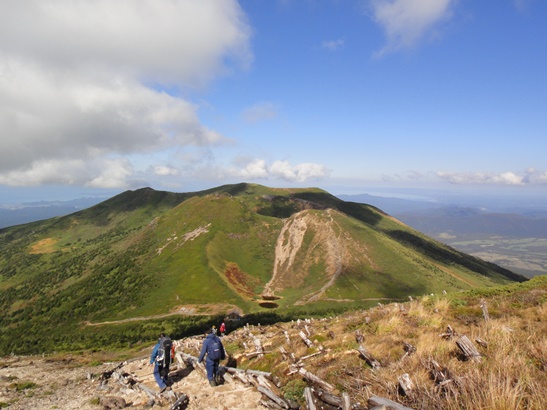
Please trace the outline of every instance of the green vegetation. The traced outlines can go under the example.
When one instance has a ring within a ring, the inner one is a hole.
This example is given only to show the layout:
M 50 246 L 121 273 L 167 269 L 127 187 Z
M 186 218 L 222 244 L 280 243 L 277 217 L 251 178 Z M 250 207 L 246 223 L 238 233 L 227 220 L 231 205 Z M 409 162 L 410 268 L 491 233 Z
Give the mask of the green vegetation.
M 134 346 L 153 340 L 162 329 L 177 337 L 198 333 L 233 309 L 243 311 L 249 323 L 264 323 L 308 315 L 374 306 L 380 301 L 399 300 L 418 295 L 496 286 L 526 279 L 511 272 L 443 245 L 397 222 L 372 206 L 344 202 L 319 189 L 277 189 L 249 184 L 236 184 L 200 192 L 180 194 L 143 189 L 125 192 L 91 208 L 66 216 L 0 230 L 0 354 L 89 349 L 116 349 Z M 273 311 L 261 306 L 262 292 L 273 291 L 277 308 Z

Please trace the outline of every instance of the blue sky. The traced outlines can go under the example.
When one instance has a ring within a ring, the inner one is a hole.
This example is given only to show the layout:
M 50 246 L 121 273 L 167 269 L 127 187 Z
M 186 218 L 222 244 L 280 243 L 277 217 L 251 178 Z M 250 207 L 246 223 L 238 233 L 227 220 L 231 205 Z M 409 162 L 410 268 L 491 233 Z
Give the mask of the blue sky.
M 115 0 L 5 0 L 0 3 L 0 203 L 35 199 L 66 199 L 119 192 L 146 186 L 183 193 L 242 181 L 274 186 L 318 186 L 336 194 L 411 188 L 494 191 L 513 196 L 531 192 L 547 195 L 547 2 L 541 0 L 208 0 Z

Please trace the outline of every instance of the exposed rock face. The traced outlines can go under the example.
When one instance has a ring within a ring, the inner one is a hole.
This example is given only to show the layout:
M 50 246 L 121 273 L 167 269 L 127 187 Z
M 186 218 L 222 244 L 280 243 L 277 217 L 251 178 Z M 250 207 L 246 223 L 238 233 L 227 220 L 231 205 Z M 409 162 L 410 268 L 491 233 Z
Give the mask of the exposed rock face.
M 296 303 L 302 304 L 319 299 L 343 272 L 345 267 L 349 267 L 356 262 L 368 264 L 372 266 L 372 262 L 368 256 L 368 251 L 351 238 L 337 222 L 336 218 L 338 211 L 329 209 L 321 211 L 302 211 L 287 219 L 279 235 L 275 250 L 275 260 L 272 278 L 266 286 L 264 296 L 272 296 L 277 292 L 290 288 L 302 287 L 309 288 L 309 292 Z M 321 275 L 313 273 L 315 266 L 321 266 Z

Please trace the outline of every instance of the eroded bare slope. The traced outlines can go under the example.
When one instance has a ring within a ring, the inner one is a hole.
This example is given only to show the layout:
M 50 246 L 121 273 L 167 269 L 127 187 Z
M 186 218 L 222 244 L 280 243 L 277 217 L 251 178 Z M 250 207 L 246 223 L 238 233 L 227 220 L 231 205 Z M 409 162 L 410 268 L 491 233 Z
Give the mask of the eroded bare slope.
M 332 209 L 325 210 L 304 210 L 287 219 L 279 235 L 275 250 L 275 259 L 272 277 L 265 287 L 264 295 L 273 296 L 287 288 L 306 288 L 308 292 L 295 303 L 302 304 L 320 299 L 328 288 L 334 284 L 336 280 L 343 272 L 345 267 L 358 263 L 373 264 L 363 244 L 359 244 L 350 237 L 336 221 L 339 212 Z

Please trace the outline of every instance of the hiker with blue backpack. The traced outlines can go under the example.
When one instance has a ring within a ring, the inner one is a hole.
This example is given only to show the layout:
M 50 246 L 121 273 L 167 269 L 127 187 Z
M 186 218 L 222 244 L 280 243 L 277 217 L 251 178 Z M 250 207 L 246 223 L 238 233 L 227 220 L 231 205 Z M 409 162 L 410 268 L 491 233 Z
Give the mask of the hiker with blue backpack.
M 168 382 L 169 368 L 171 361 L 174 355 L 174 346 L 171 339 L 163 333 L 161 333 L 157 343 L 153 349 L 150 360 L 150 365 L 154 365 L 154 371 L 153 373 L 156 381 L 160 389 L 160 392 L 164 392 L 165 390 L 170 389 L 167 385 Z
M 219 371 L 219 361 L 225 359 L 225 353 L 224 348 L 220 339 L 216 334 L 216 327 L 214 326 L 204 340 L 200 355 L 197 362 L 201 363 L 206 355 L 206 362 L 205 366 L 207 371 L 207 377 L 211 386 L 214 387 L 220 384 L 218 369 Z

